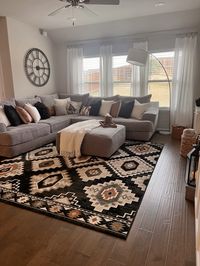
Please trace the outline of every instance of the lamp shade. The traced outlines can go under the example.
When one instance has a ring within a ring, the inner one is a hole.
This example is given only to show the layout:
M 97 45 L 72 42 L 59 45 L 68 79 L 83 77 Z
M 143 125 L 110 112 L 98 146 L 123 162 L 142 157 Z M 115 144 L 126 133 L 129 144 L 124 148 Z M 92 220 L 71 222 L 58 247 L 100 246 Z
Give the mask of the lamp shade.
M 127 62 L 134 65 L 142 66 L 146 65 L 147 60 L 148 56 L 148 52 L 142 49 L 134 48 L 130 48 L 132 49 L 129 49 L 128 53 Z

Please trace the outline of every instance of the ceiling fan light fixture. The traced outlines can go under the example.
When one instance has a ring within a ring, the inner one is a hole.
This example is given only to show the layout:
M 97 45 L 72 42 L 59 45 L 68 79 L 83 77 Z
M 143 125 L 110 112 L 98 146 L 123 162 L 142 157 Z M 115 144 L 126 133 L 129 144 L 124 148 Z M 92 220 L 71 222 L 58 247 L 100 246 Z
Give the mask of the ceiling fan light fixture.
M 156 4 L 155 2 L 155 7 L 161 7 L 165 5 L 165 2 L 157 2 Z

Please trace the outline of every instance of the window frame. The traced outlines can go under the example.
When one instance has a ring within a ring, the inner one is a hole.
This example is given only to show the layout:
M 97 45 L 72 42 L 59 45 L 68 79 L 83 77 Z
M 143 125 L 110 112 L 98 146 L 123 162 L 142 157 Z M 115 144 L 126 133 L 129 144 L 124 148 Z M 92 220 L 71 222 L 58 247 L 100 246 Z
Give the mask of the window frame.
M 130 84 L 130 95 L 128 96 L 133 96 L 133 83 L 134 85 L 133 78 L 133 67 L 131 64 L 132 71 L 131 76 L 131 80 L 130 82 L 124 81 L 113 81 L 113 78 L 112 80 L 112 90 L 114 96 L 114 84 Z M 119 56 L 117 57 L 122 56 L 126 56 L 127 58 L 128 54 L 129 53 L 122 53 L 118 54 L 114 53 L 116 54 L 112 54 L 112 72 L 114 68 L 113 65 L 113 58 Z M 111 76 L 113 77 L 113 75 Z
M 162 110 L 170 110 L 171 106 L 171 95 L 172 83 L 173 79 L 168 78 L 170 79 L 168 80 L 166 75 L 166 79 L 162 79 L 160 80 L 156 79 L 152 80 L 149 80 L 149 72 L 148 74 L 148 82 L 147 80 L 148 93 L 150 93 L 149 90 L 149 84 L 152 83 L 166 83 L 170 85 L 169 90 L 169 107 L 165 106 L 160 107 L 159 105 L 159 109 Z M 150 57 L 153 53 L 153 55 L 159 53 L 164 53 L 173 52 L 175 57 L 175 50 L 173 49 L 169 49 L 165 50 L 157 50 L 149 51 L 149 65 L 150 63 Z M 161 67 L 162 69 L 162 66 Z
M 90 81 L 84 81 L 84 59 L 97 58 L 99 58 L 99 76 L 101 75 L 100 70 L 101 72 L 100 65 L 100 55 L 95 55 L 93 56 L 84 56 L 83 59 L 83 85 L 82 83 L 83 90 L 85 93 L 89 93 L 94 97 L 101 97 L 101 82 L 100 78 L 99 81 L 92 82 Z M 84 85 L 90 85 L 93 84 L 99 84 L 99 94 L 94 96 L 94 94 L 93 96 L 90 91 L 85 91 Z

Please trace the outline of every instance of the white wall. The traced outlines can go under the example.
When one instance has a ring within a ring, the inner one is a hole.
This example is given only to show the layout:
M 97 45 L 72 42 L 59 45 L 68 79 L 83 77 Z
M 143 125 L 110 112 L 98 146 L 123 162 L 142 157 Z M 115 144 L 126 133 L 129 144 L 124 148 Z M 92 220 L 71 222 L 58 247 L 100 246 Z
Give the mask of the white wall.
M 31 97 L 37 95 L 41 95 L 48 94 L 52 93 L 56 91 L 55 68 L 55 63 L 54 65 L 55 57 L 54 59 L 55 48 L 53 43 L 48 37 L 46 38 L 40 34 L 39 29 L 30 25 L 20 22 L 12 18 L 7 18 L 8 31 L 10 52 L 12 69 L 14 89 L 14 94 L 16 98 L 25 97 Z M 32 48 L 38 48 L 42 50 L 46 54 L 48 58 L 50 63 L 51 73 L 50 78 L 48 82 L 45 86 L 41 87 L 37 87 L 31 84 L 27 78 L 25 74 L 24 67 L 24 58 L 27 51 Z

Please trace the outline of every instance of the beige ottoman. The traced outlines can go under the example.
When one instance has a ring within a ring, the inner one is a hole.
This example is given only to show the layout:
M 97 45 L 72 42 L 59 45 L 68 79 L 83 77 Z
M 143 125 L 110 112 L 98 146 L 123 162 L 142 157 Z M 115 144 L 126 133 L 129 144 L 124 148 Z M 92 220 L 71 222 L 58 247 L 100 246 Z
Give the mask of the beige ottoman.
M 109 158 L 113 153 L 117 151 L 120 146 L 125 142 L 125 126 L 121 125 L 117 125 L 117 127 L 115 128 L 107 128 L 99 127 L 94 129 L 87 133 L 86 134 L 83 140 L 81 148 L 81 153 L 84 155 L 89 155 L 103 157 Z M 59 138 L 60 134 L 58 133 L 57 135 L 56 142 L 57 150 L 59 147 Z

